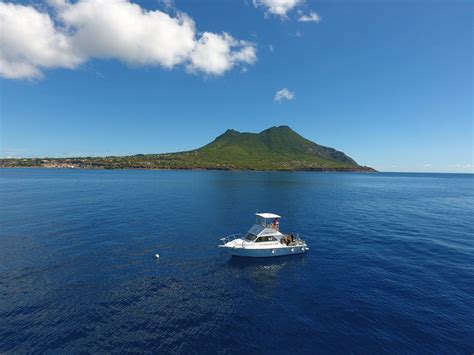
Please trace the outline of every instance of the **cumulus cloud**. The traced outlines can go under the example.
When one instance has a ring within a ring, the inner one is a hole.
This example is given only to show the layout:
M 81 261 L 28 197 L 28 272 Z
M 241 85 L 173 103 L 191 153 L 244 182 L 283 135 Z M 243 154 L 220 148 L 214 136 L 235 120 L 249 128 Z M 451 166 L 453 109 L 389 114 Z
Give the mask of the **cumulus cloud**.
M 207 32 L 205 32 L 198 41 L 190 57 L 190 62 L 187 67 L 191 71 L 200 71 L 209 74 L 215 74 L 219 75 L 228 70 L 236 64 L 240 62 L 245 63 L 254 63 L 256 60 L 256 53 L 254 45 L 249 42 L 234 39 L 233 37 L 226 33 L 221 35 Z
M 255 7 L 263 6 L 269 14 L 279 16 L 283 18 L 287 18 L 287 13 L 295 8 L 299 5 L 303 3 L 304 0 L 252 0 Z
M 265 16 L 269 15 L 273 15 L 278 16 L 283 19 L 288 19 L 288 13 L 296 9 L 297 9 L 297 18 L 299 22 L 312 22 L 319 23 L 321 20 L 321 16 L 317 13 L 313 11 L 310 11 L 309 14 L 304 14 L 300 7 L 304 7 L 305 0 L 253 0 L 254 7 L 264 7 L 266 11 Z
M 144 9 L 128 0 L 79 0 L 73 3 L 63 0 L 48 0 L 53 10 L 52 15 L 29 6 L 6 3 L 0 3 L 0 75 L 9 78 L 34 78 L 41 77 L 43 68 L 74 68 L 92 58 L 107 58 L 120 60 L 132 66 L 159 66 L 170 69 L 183 64 L 189 71 L 200 72 L 210 75 L 221 75 L 237 65 L 253 64 L 256 60 L 256 48 L 253 43 L 236 39 L 226 33 L 219 34 L 208 32 L 197 34 L 195 23 L 188 15 L 179 12 L 174 16 L 158 10 L 153 11 Z
M 311 11 L 310 12 L 308 15 L 301 14 L 299 18 L 298 19 L 299 22 L 314 22 L 318 23 L 321 21 L 321 17 L 318 13 Z
M 70 39 L 76 49 L 90 57 L 99 58 L 115 58 L 136 65 L 160 65 L 167 68 L 171 68 L 187 59 L 195 46 L 195 25 L 192 19 L 184 14 L 179 14 L 174 18 L 161 11 L 145 11 L 139 5 L 123 0 L 82 0 L 74 4 L 66 3 L 66 6 L 58 8 L 57 15 L 60 20 L 75 32 Z
M 295 99 L 295 94 L 286 88 L 284 88 L 278 91 L 277 91 L 274 97 L 274 100 L 277 102 L 281 102 L 285 100 L 291 101 Z
M 72 69 L 85 61 L 85 56 L 73 47 L 70 37 L 56 29 L 52 20 L 48 14 L 39 12 L 32 7 L 0 2 L 0 75 L 6 78 L 37 78 L 42 76 L 41 68 L 48 68 L 59 67 Z
M 174 6 L 174 1 L 172 0 L 158 0 L 158 2 L 161 2 L 165 8 L 170 9 L 174 8 L 175 4 Z

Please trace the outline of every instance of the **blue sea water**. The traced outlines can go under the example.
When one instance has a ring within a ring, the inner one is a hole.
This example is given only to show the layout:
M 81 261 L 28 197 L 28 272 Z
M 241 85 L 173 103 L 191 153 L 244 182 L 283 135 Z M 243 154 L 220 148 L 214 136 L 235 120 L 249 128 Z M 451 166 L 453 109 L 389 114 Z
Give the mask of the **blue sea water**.
M 0 169 L 0 352 L 113 352 L 202 353 L 446 353 L 472 354 L 474 350 L 474 175 L 438 174 L 270 173 L 198 171 L 102 171 L 35 169 Z M 217 248 L 218 238 L 226 234 L 246 231 L 253 222 L 256 210 L 282 214 L 281 230 L 303 234 L 310 248 L 309 254 L 260 260 L 249 260 L 229 257 Z

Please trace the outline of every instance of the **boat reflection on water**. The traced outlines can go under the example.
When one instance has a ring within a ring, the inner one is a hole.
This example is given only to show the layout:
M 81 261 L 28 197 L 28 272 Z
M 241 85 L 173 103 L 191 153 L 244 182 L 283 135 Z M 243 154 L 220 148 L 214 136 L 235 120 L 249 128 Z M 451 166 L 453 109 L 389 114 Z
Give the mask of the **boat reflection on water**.
M 306 262 L 307 258 L 306 254 L 284 256 L 273 258 L 257 258 L 235 257 L 231 258 L 228 262 L 228 266 L 234 270 L 241 278 L 250 280 L 254 284 L 260 288 L 266 289 L 269 291 L 276 289 L 282 278 L 284 278 L 291 283 L 291 279 L 298 279 L 301 274 L 301 268 Z
M 294 266 L 304 264 L 307 256 L 306 254 L 300 254 L 296 255 L 282 256 L 275 258 L 268 258 L 234 257 L 230 258 L 228 262 L 230 266 L 241 269 L 256 268 L 262 268 L 265 270 L 273 270 L 278 271 L 287 266 L 293 265 Z

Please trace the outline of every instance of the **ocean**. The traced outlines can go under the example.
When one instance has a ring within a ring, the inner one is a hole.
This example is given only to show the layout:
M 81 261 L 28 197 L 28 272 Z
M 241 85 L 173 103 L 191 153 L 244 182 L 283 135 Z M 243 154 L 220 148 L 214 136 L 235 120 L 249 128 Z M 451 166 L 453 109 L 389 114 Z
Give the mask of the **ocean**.
M 322 354 L 415 353 L 471 354 L 474 350 L 474 176 L 460 174 L 259 172 L 197 171 L 111 171 L 63 169 L 0 169 L 0 352 L 69 352 L 240 353 Z M 228 234 L 246 232 L 254 222 L 256 211 L 281 214 L 280 230 L 302 234 L 310 249 L 307 254 L 259 260 L 231 257 L 217 248 L 219 238 Z

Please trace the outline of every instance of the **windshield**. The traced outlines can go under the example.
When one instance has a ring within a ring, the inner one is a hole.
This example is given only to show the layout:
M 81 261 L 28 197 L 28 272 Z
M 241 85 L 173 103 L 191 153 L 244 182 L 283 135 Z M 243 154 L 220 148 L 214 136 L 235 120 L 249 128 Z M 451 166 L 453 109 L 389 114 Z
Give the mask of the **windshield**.
M 250 233 L 248 233 L 245 238 L 245 240 L 250 241 L 254 241 L 256 237 L 256 236 Z

